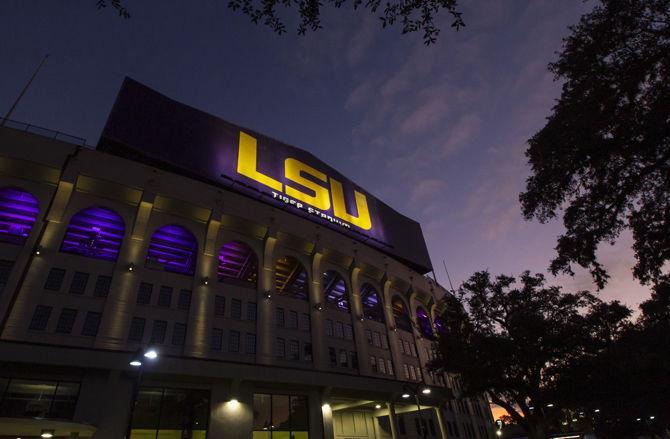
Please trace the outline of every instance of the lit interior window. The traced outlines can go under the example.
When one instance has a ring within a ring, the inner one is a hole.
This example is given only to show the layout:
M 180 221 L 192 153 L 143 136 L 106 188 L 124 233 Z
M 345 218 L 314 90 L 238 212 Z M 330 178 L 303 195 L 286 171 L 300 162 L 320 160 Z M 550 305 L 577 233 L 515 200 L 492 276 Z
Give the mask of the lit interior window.
M 363 306 L 365 318 L 384 323 L 383 313 L 383 309 L 376 289 L 370 283 L 365 283 L 361 289 L 361 299 Z
M 301 263 L 296 259 L 290 256 L 286 256 L 278 259 L 275 268 L 275 285 L 277 294 L 284 294 L 304 300 L 308 300 L 308 293 L 307 274 Z
M 430 319 L 425 309 L 421 307 L 417 307 L 416 314 L 417 322 L 420 331 L 423 336 L 427 338 L 432 338 L 433 334 Z
M 404 301 L 399 297 L 395 296 L 392 301 L 392 306 L 395 323 L 397 328 L 400 329 L 411 332 L 412 330 L 412 325 L 407 308 Z
M 323 280 L 323 290 L 326 303 L 329 306 L 339 310 L 349 312 L 350 310 L 348 294 L 344 280 L 337 272 L 331 270 L 324 273 Z
M 78 254 L 83 256 L 111 261 L 116 261 L 118 256 L 125 229 L 123 220 L 115 211 L 101 207 L 91 207 L 80 211 L 72 217 L 65 234 L 61 247 L 62 252 Z
M 6 187 L 0 190 L 0 242 L 4 242 L 21 245 L 24 244 L 30 233 L 38 215 L 39 211 L 38 200 L 31 194 L 18 188 Z
M 229 280 L 251 284 L 255 287 L 257 282 L 258 262 L 256 255 L 248 245 L 238 241 L 232 241 L 223 245 L 219 253 L 218 259 L 219 259 L 217 271 L 219 281 L 225 281 Z
M 194 274 L 197 255 L 198 244 L 193 234 L 182 226 L 176 225 L 165 225 L 158 229 L 153 235 L 150 242 L 146 260 L 147 267 L 162 269 L 166 271 L 190 275 Z

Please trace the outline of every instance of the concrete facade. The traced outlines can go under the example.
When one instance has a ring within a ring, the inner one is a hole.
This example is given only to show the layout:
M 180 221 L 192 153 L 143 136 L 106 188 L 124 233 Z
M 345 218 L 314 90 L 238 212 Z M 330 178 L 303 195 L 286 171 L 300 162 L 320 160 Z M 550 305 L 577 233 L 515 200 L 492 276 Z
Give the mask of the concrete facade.
M 18 188 L 31 194 L 38 200 L 39 214 L 24 243 L 0 243 L 0 260 L 5 268 L 0 289 L 0 378 L 7 380 L 44 380 L 80 383 L 72 419 L 25 419 L 0 417 L 0 437 L 37 437 L 45 429 L 54 429 L 56 437 L 125 438 L 136 387 L 201 389 L 209 392 L 208 438 L 250 438 L 254 427 L 254 394 L 306 395 L 309 407 L 309 438 L 418 438 L 419 417 L 425 422 L 427 437 L 493 438 L 493 420 L 484 398 L 461 399 L 456 378 L 431 374 L 425 367 L 432 357 L 432 340 L 420 334 L 416 321 L 416 308 L 423 307 L 434 318 L 440 297 L 447 292 L 430 279 L 374 249 L 317 224 L 255 200 L 184 176 L 104 153 L 9 128 L 0 128 L 0 188 Z M 113 262 L 60 251 L 63 239 L 73 216 L 91 206 L 103 207 L 120 215 L 125 226 L 117 260 Z M 145 264 L 148 245 L 155 231 L 166 224 L 181 226 L 191 232 L 197 241 L 195 272 L 192 276 L 170 272 Z M 218 251 L 230 241 L 246 243 L 259 261 L 255 288 L 218 280 Z M 297 259 L 307 271 L 308 301 L 276 293 L 277 260 L 287 256 Z M 324 305 L 322 272 L 338 272 L 346 284 L 351 312 L 346 312 Z M 365 283 L 375 287 L 383 306 L 383 322 L 366 319 L 359 291 Z M 160 358 L 143 366 L 141 380 L 129 361 L 149 344 L 158 348 Z M 397 327 L 391 303 L 394 299 L 403 301 L 414 324 L 409 332 Z M 421 410 L 402 394 L 421 385 L 430 386 L 431 395 L 420 395 Z M 39 305 L 51 309 L 44 330 L 30 329 Z M 238 336 L 237 350 L 225 343 L 221 349 L 211 348 L 217 329 L 227 337 Z M 95 336 L 83 335 L 87 313 L 101 316 Z M 66 334 L 60 329 L 62 309 L 75 310 L 76 318 Z M 99 276 L 112 277 L 106 297 L 96 297 L 95 284 Z M 57 290 L 45 288 L 53 268 L 65 271 Z M 154 285 L 149 303 L 138 303 L 137 295 L 142 283 Z M 128 340 L 133 321 L 146 321 L 140 341 Z M 166 285 L 174 292 L 169 306 L 158 305 L 159 288 Z M 162 343 L 152 342 L 152 324 L 166 322 Z M 83 291 L 73 292 L 72 284 L 84 274 L 88 280 Z M 183 291 L 189 292 L 189 306 L 182 306 L 175 296 Z M 215 313 L 218 297 L 225 297 L 226 307 L 220 316 Z M 298 346 L 297 356 L 284 355 L 284 346 Z M 185 338 L 176 344 L 177 332 L 186 329 Z M 285 325 L 283 318 L 296 318 L 296 325 Z M 276 354 L 281 339 L 282 355 Z

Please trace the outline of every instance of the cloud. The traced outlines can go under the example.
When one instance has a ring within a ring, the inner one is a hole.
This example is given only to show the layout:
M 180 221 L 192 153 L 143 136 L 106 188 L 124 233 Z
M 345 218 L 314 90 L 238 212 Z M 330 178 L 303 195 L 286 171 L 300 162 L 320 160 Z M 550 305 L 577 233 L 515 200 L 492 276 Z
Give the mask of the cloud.
M 446 189 L 446 184 L 443 180 L 432 178 L 428 178 L 420 181 L 412 186 L 411 192 L 409 198 L 410 203 L 414 205 L 426 202 L 431 202 Z

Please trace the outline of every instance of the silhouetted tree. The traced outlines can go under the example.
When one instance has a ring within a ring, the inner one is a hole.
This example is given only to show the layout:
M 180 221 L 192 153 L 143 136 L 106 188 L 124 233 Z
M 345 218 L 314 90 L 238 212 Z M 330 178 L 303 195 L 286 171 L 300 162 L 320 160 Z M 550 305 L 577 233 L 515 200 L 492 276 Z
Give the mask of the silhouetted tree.
M 558 237 L 557 254 L 550 267 L 553 273 L 572 273 L 573 263 L 588 269 L 601 289 L 608 279 L 607 271 L 597 260 L 596 251 L 600 243 L 613 243 L 624 229 L 632 230 L 636 260 L 633 274 L 644 283 L 657 281 L 663 274 L 664 266 L 670 259 L 670 119 L 667 112 L 670 107 L 670 0 L 600 0 L 592 12 L 585 14 L 565 40 L 557 61 L 548 67 L 563 84 L 561 95 L 544 127 L 531 138 L 526 154 L 533 173 L 527 180 L 526 191 L 520 195 L 524 216 L 546 222 L 563 212 L 564 234 Z
M 438 358 L 430 365 L 435 369 L 460 375 L 466 395 L 488 394 L 492 401 L 506 409 L 515 422 L 519 425 L 534 439 L 546 439 L 549 427 L 561 420 L 560 410 L 550 409 L 559 393 L 557 387 L 561 374 L 587 359 L 595 357 L 616 338 L 624 327 L 631 310 L 617 302 L 605 303 L 588 292 L 562 293 L 557 286 L 545 286 L 544 275 L 525 272 L 517 279 L 502 275 L 492 279 L 488 272 L 478 272 L 460 286 L 456 296 L 445 297 L 445 311 L 442 315 L 443 329 L 438 338 Z
M 324 5 L 338 8 L 349 5 L 355 10 L 362 9 L 368 9 L 373 13 L 379 13 L 380 24 L 384 28 L 400 23 L 403 34 L 419 31 L 423 33 L 424 44 L 435 43 L 440 32 L 435 22 L 440 11 L 445 10 L 452 18 L 451 26 L 457 30 L 465 26 L 461 13 L 458 8 L 458 0 L 389 0 L 383 3 L 379 0 L 327 0 L 323 2 L 319 0 L 228 0 L 228 7 L 235 11 L 239 11 L 248 16 L 253 23 L 267 25 L 277 33 L 282 34 L 286 32 L 286 26 L 281 16 L 282 10 L 296 9 L 299 17 L 297 32 L 302 35 L 309 31 L 315 31 L 322 28 L 321 19 L 321 12 Z M 121 0 L 96 0 L 98 8 L 104 8 L 109 5 L 122 16 L 129 18 L 130 13 Z

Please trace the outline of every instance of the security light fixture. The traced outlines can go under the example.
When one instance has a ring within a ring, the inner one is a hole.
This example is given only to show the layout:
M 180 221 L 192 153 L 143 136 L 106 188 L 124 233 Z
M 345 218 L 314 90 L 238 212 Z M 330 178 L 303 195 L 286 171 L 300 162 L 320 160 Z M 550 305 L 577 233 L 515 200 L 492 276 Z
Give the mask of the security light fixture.
M 209 284 L 209 279 L 208 277 L 204 277 L 202 281 L 202 284 L 206 286 L 207 285 Z
M 380 409 L 381 407 L 381 405 L 380 404 L 376 404 L 375 407 L 375 409 Z
M 323 305 L 321 303 L 317 303 L 314 308 L 318 311 L 321 311 L 323 309 Z
M 595 413 L 599 413 L 600 411 L 600 409 L 595 409 L 594 411 Z
M 545 406 L 548 408 L 553 408 L 554 406 L 554 404 L 552 403 L 550 403 Z
M 431 393 L 431 389 L 429 387 L 425 387 L 421 389 L 421 393 L 425 395 L 427 395 Z
M 142 366 L 142 362 L 140 360 L 134 359 L 128 364 L 133 367 L 138 367 Z
M 127 270 L 129 271 L 133 271 L 134 269 L 134 263 L 132 262 L 127 265 Z
M 153 360 L 157 358 L 158 357 L 158 353 L 155 349 L 151 348 L 152 349 L 149 349 L 143 354 L 145 358 L 147 358 Z
M 268 290 L 269 291 L 265 291 L 264 295 L 265 299 L 269 299 L 268 300 L 272 298 L 272 293 Z
M 37 246 L 35 252 L 36 255 L 40 255 L 42 251 L 42 246 Z
M 410 394 L 408 393 L 404 393 L 400 396 L 405 399 L 406 399 L 410 397 Z
M 42 429 L 41 432 L 40 437 L 44 439 L 48 439 L 53 437 L 54 435 L 54 430 L 52 429 Z

